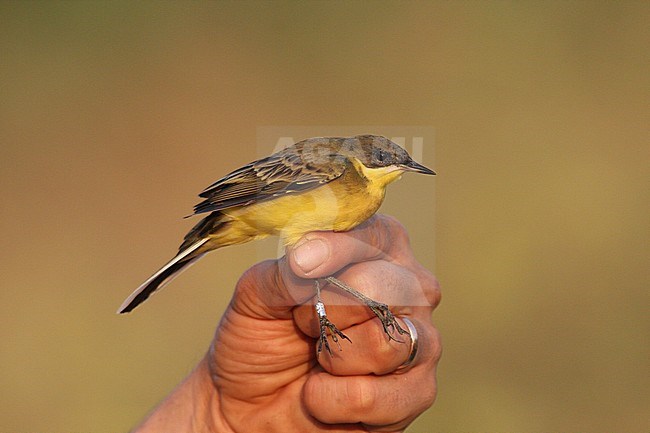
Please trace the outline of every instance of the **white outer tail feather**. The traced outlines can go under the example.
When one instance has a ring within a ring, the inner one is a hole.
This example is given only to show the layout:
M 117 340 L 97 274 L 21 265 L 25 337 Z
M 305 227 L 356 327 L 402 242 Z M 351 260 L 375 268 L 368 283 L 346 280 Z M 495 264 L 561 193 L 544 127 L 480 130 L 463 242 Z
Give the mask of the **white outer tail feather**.
M 172 259 L 161 268 L 138 287 L 122 304 L 117 311 L 118 315 L 124 309 L 157 277 L 179 261 L 185 258 L 204 244 L 210 239 L 208 238 L 203 238 L 181 252 Z M 155 291 L 160 290 L 188 268 L 204 255 L 202 254 L 194 258 L 183 267 L 176 272 L 170 275 L 160 283 Z

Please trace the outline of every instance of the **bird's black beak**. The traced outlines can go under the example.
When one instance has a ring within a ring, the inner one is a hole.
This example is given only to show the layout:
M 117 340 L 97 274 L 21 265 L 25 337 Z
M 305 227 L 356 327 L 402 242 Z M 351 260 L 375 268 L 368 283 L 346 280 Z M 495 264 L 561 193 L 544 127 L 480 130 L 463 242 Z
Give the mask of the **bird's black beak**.
M 407 171 L 411 171 L 424 174 L 431 175 L 435 175 L 436 173 L 432 170 L 420 164 L 413 160 L 410 160 L 409 162 L 403 165 L 404 169 Z

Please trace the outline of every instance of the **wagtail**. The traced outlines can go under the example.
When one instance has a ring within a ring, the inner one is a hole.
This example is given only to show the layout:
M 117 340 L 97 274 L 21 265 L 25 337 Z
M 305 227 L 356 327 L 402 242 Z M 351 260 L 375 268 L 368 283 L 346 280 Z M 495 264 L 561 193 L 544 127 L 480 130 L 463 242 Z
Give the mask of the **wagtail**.
M 194 215 L 209 214 L 189 231 L 179 249 L 178 254 L 136 289 L 119 308 L 118 313 L 128 313 L 169 282 L 183 270 L 212 250 L 274 235 L 280 236 L 286 246 L 293 246 L 305 234 L 314 231 L 347 231 L 362 223 L 375 213 L 383 201 L 387 185 L 400 178 L 405 171 L 434 175 L 433 171 L 413 160 L 403 148 L 383 136 L 360 135 L 352 137 L 319 137 L 301 141 L 267 157 L 245 165 L 212 184 L 199 194 L 204 200 L 194 207 Z M 367 305 L 379 318 L 388 337 L 397 341 L 388 330 L 396 330 L 400 334 L 408 333 L 398 323 L 386 305 L 371 299 L 331 276 L 321 279 L 346 291 Z M 320 296 L 320 281 L 315 279 L 317 301 L 315 306 L 320 325 L 320 336 L 317 351 L 320 355 L 323 345 L 331 355 L 327 337 L 327 330 L 338 345 L 338 337 L 350 340 L 328 320 Z

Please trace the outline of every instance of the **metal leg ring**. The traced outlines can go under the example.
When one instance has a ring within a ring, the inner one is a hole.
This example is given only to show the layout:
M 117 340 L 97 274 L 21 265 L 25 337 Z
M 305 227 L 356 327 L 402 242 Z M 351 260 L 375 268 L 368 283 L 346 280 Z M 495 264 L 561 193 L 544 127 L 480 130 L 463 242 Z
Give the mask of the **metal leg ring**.
M 418 348 L 418 334 L 417 330 L 411 321 L 411 320 L 406 317 L 400 317 L 406 325 L 409 333 L 410 339 L 410 344 L 409 355 L 406 361 L 398 367 L 396 371 L 404 369 L 410 366 L 414 360 L 417 354 Z

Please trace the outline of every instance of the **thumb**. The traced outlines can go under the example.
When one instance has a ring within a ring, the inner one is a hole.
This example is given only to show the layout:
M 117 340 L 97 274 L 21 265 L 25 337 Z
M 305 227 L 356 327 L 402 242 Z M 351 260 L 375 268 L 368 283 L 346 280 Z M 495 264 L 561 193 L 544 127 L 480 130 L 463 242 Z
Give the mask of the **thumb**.
M 235 311 L 250 317 L 264 319 L 280 319 L 291 318 L 292 308 L 305 302 L 315 294 L 313 280 L 300 278 L 293 273 L 287 263 L 286 258 L 263 261 L 249 268 L 242 276 L 236 286 L 231 305 Z

